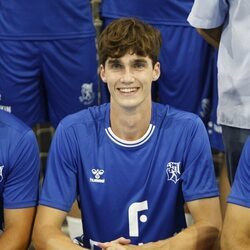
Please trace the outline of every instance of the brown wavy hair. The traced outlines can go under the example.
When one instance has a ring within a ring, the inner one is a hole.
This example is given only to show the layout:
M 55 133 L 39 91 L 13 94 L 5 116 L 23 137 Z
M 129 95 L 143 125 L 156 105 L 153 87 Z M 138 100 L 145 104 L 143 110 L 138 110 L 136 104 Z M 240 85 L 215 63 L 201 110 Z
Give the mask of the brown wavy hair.
M 106 61 L 109 57 L 112 58 L 119 58 L 123 56 L 127 53 L 135 54 L 139 56 L 148 56 L 152 61 L 154 66 L 158 59 L 162 42 L 160 31 L 150 25 L 143 22 L 138 19 L 134 18 L 122 18 L 111 22 L 103 31 L 100 36 L 98 40 L 98 47 L 99 59 L 100 63 L 104 66 Z

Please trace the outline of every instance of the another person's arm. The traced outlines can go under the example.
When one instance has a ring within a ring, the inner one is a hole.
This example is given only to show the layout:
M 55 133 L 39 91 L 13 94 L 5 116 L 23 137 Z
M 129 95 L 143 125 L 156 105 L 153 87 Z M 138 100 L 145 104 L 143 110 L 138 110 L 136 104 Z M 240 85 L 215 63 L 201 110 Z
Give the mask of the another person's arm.
M 71 239 L 61 231 L 62 224 L 67 214 L 66 212 L 56 209 L 44 206 L 39 206 L 35 222 L 33 233 L 33 242 L 35 249 L 40 250 L 52 249 L 55 250 L 63 250 L 86 249 L 79 246 L 73 243 Z
M 216 48 L 219 48 L 219 46 L 222 30 L 222 26 L 219 26 L 219 27 L 211 29 L 206 29 L 196 28 L 196 29 L 201 36 L 211 45 Z
M 35 214 L 35 209 L 34 207 L 32 208 L 8 209 L 4 209 L 4 213 L 5 229 L 3 233 L 0 237 L 0 243 L 1 249 L 7 250 L 16 249 L 27 249 L 30 241 L 31 232 L 32 232 L 33 221 Z
M 195 0 L 191 11 L 187 19 L 191 26 L 195 27 L 199 34 L 210 44 L 217 49 L 219 46 L 220 40 L 224 24 L 228 14 L 229 9 L 229 5 L 227 1 L 223 0 Z
M 244 249 L 248 249 L 250 245 L 250 237 L 249 233 L 250 225 L 250 208 L 245 207 L 233 204 L 228 204 L 224 221 L 221 243 L 221 249 L 224 250 Z
M 234 181 L 231 192 L 228 198 L 228 205 L 226 211 L 222 233 L 221 242 L 221 249 L 225 250 L 240 249 L 248 249 L 250 245 L 250 236 L 249 232 L 250 228 L 250 187 L 249 189 L 250 183 L 250 137 L 249 137 L 244 147 L 242 152 Z

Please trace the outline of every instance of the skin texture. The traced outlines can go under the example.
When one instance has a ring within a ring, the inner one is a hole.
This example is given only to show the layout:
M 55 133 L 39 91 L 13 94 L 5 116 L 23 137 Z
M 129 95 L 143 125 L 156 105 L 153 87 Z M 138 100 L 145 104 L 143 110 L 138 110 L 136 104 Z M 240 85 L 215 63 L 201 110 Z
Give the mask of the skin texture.
M 250 227 L 250 217 L 249 208 L 229 203 L 227 207 L 226 213 L 224 221 L 221 239 L 221 249 L 224 250 L 231 250 L 235 249 L 239 250 L 243 250 L 249 249 L 250 243 L 249 229 Z
M 74 244 L 69 237 L 64 234 L 61 230 L 62 224 L 67 214 L 66 212 L 56 209 L 44 206 L 39 206 L 35 222 L 33 233 L 33 241 L 35 249 L 48 250 L 52 249 L 57 250 L 72 250 L 77 249 L 81 250 L 86 249 L 81 247 Z
M 5 229 L 3 233 L 0 237 L 0 243 L 1 249 L 6 250 L 16 250 L 27 249 L 28 245 L 29 245 L 33 224 L 35 213 L 35 208 L 24 208 L 20 209 L 4 209 L 4 213 Z

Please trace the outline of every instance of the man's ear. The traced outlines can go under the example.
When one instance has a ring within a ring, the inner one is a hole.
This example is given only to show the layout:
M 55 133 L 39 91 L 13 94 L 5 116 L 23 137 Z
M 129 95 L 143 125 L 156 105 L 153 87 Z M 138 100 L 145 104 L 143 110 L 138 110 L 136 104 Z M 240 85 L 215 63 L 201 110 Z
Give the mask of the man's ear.
M 158 62 L 154 65 L 153 74 L 153 81 L 159 80 L 158 79 L 160 76 L 160 63 Z
M 105 73 L 105 69 L 103 65 L 101 64 L 99 67 L 100 76 L 102 80 L 102 81 L 106 83 L 107 82 Z

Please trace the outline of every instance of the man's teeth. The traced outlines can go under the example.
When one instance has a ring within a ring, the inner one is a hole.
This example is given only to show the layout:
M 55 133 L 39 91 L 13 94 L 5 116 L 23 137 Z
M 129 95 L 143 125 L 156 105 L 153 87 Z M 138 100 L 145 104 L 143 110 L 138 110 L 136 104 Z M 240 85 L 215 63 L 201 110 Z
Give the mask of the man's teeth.
M 124 93 L 126 93 L 133 92 L 137 90 L 137 88 L 120 88 L 119 90 Z

